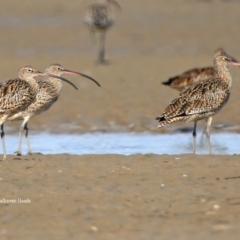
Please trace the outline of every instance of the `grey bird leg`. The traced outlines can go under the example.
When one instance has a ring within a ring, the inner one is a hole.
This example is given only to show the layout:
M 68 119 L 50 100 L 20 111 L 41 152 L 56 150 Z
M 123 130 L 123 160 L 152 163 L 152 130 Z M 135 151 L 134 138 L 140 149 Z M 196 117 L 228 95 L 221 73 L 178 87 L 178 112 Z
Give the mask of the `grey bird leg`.
M 197 121 L 194 122 L 194 127 L 192 135 L 193 135 L 193 154 L 197 153 L 196 152 L 196 138 L 197 134 L 196 133 Z
M 28 119 L 24 119 L 24 120 L 21 125 L 20 127 L 19 134 L 19 139 L 18 150 L 15 152 L 17 156 L 21 156 L 22 154 L 21 150 L 22 142 L 22 135 L 25 128 L 26 122 L 27 124 Z
M 105 31 L 101 31 L 100 34 L 99 42 L 99 46 L 98 61 L 100 63 L 104 63 L 105 61 L 105 39 L 106 33 Z
M 201 134 L 200 145 L 202 148 L 204 146 L 204 142 L 206 133 L 207 123 L 207 119 L 205 119 L 206 123 L 204 126 L 203 130 Z
M 5 140 L 4 135 L 5 137 L 3 122 L 1 125 L 1 138 L 2 142 L 3 156 L 3 160 L 6 160 L 6 151 Z
M 91 42 L 94 44 L 96 44 L 97 43 L 96 36 L 94 31 L 89 31 L 90 35 Z
M 212 119 L 212 117 L 209 117 L 207 120 L 206 135 L 208 143 L 209 154 L 212 154 L 211 144 L 210 139 L 210 130 Z
M 26 140 L 28 149 L 28 155 L 32 155 L 33 154 L 30 146 L 30 141 L 28 136 L 28 132 L 29 130 L 27 124 L 28 123 L 27 121 L 24 127 Z

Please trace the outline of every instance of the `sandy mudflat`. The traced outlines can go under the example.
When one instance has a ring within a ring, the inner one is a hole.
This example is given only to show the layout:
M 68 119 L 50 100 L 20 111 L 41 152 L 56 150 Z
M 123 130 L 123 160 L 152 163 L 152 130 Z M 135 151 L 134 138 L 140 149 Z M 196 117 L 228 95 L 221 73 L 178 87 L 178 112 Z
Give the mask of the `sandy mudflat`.
M 10 156 L 8 160 L 0 163 L 1 175 L 1 196 L 0 201 L 21 199 L 32 203 L 0 203 L 1 213 L 1 239 L 156 239 L 201 239 L 212 240 L 239 239 L 240 229 L 239 162 L 240 156 L 225 156 L 171 155 L 163 155 L 141 154 L 128 156 L 116 155 L 90 155 L 76 156 L 63 154 L 59 155 L 34 156 L 17 158 Z
M 24 65 L 30 64 L 42 71 L 51 63 L 60 63 L 66 68 L 82 72 L 95 78 L 102 84 L 101 89 L 86 79 L 74 77 L 67 77 L 79 87 L 77 92 L 65 83 L 60 99 L 49 111 L 33 119 L 29 125 L 31 130 L 40 130 L 70 133 L 79 133 L 93 131 L 148 131 L 161 132 L 192 124 L 177 123 L 160 131 L 155 120 L 171 100 L 177 96 L 177 92 L 162 86 L 161 82 L 190 68 L 211 65 L 214 50 L 219 47 L 224 47 L 228 53 L 240 60 L 239 1 L 215 0 L 204 1 L 188 0 L 130 0 L 118 0 L 123 10 L 116 12 L 116 24 L 107 35 L 106 53 L 109 65 L 96 65 L 96 45 L 92 44 L 82 20 L 85 8 L 90 1 L 84 0 L 16 1 L 2 0 L 0 12 L 0 51 L 1 55 L 0 68 L 0 76 L 2 80 L 16 77 L 19 69 Z M 20 158 L 9 156 L 7 161 L 0 163 L 0 239 L 84 239 L 120 240 L 171 239 L 211 240 L 240 239 L 240 231 L 239 156 L 159 155 L 97 155 L 75 156 L 64 154 L 60 155 L 43 155 L 24 156 Z M 234 80 L 232 92 L 229 102 L 213 121 L 213 127 L 226 126 L 223 130 L 239 132 L 240 120 L 239 108 L 240 98 L 240 68 L 230 68 Z M 7 137 L 9 133 L 16 134 L 20 123 L 5 123 Z M 3 203 L 7 200 L 17 201 L 18 197 L 32 203 Z

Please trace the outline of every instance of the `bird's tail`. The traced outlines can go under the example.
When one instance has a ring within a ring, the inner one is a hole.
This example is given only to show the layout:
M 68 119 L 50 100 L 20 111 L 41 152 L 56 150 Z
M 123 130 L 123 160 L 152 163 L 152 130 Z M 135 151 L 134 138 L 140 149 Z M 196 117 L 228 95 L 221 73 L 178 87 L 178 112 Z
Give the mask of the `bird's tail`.
M 170 78 L 169 79 L 163 82 L 162 81 L 162 85 L 170 86 L 172 83 L 177 77 L 178 76 Z
M 158 119 L 159 123 L 158 127 L 160 128 L 165 127 L 169 124 L 166 118 L 162 116 L 160 116 L 156 118 L 157 121 Z
M 183 117 L 175 117 L 167 119 L 165 117 L 161 116 L 160 116 L 155 119 L 159 121 L 159 123 L 158 127 L 160 128 L 165 127 L 170 124 L 175 122 L 178 121 L 184 120 Z

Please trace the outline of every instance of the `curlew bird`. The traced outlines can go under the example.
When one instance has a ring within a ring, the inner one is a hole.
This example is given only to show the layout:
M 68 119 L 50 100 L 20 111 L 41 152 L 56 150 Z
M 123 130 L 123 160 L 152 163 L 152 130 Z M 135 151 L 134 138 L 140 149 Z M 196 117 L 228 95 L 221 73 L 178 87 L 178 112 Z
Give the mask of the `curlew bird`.
M 6 158 L 6 154 L 4 126 L 3 125 L 6 120 L 15 114 L 27 108 L 35 99 L 37 93 L 39 89 L 39 86 L 34 77 L 41 76 L 50 76 L 62 79 L 62 80 L 66 80 L 66 79 L 46 73 L 39 72 L 31 66 L 28 65 L 20 69 L 18 76 L 18 78 L 5 81 L 0 83 L 0 114 L 1 136 L 3 152 L 3 160 L 7 159 Z
M 11 116 L 16 113 L 25 109 L 35 99 L 38 89 L 38 85 L 33 77 L 44 75 L 46 73 L 42 73 L 30 66 L 26 66 L 21 68 L 18 75 L 18 78 L 5 81 L 0 83 L 0 117 L 1 135 L 3 154 L 3 160 L 7 159 L 6 158 L 6 151 L 5 142 L 4 135 L 5 137 L 4 128 L 4 122 Z
M 211 155 L 210 129 L 213 116 L 221 110 L 222 108 L 228 101 L 232 84 L 232 78 L 230 73 L 228 69 L 228 65 L 240 66 L 240 62 L 238 62 L 224 55 L 222 56 L 218 56 L 214 58 L 214 67 L 216 74 L 208 79 L 197 82 L 189 86 L 188 88 L 181 92 L 179 96 L 171 102 L 169 106 L 166 108 L 162 115 L 155 119 L 160 121 L 159 128 L 164 127 L 168 125 L 177 121 L 194 122 L 193 137 L 193 154 L 196 150 L 196 131 L 197 121 L 203 119 L 207 119 L 207 124 L 206 133 L 208 144 L 209 152 Z
M 111 5 L 115 5 L 117 8 L 121 9 L 120 5 L 114 0 L 103 0 L 98 3 L 94 3 L 89 6 L 86 13 L 85 18 L 85 22 L 87 25 L 91 33 L 98 32 L 99 32 L 99 36 L 98 57 L 97 62 L 100 63 L 105 63 L 105 41 L 106 31 L 113 25 L 114 21 L 114 17 Z
M 53 103 L 57 101 L 61 92 L 62 84 L 61 80 L 63 80 L 67 82 L 77 89 L 77 88 L 74 84 L 67 80 L 60 77 L 64 74 L 71 74 L 78 75 L 82 76 L 91 80 L 95 83 L 100 87 L 100 85 L 97 81 L 90 77 L 84 74 L 77 72 L 65 69 L 59 64 L 52 64 L 47 68 L 45 72 L 51 75 L 45 79 L 37 80 L 38 86 L 39 84 L 39 89 L 35 100 L 23 111 L 17 113 L 9 118 L 8 120 L 12 121 L 17 120 L 23 120 L 23 121 L 20 127 L 19 134 L 19 143 L 17 152 L 16 152 L 19 157 L 22 153 L 21 154 L 22 136 L 24 129 L 25 131 L 25 135 L 27 143 L 28 150 L 28 154 L 32 154 L 30 143 L 28 136 L 29 129 L 28 128 L 28 121 L 33 117 L 39 114 L 48 110 L 53 104 Z M 53 77 L 51 76 L 58 76 L 60 79 Z
M 216 73 L 215 69 L 216 68 L 208 66 L 210 67 L 195 68 L 188 70 L 179 75 L 170 78 L 166 81 L 162 82 L 162 84 L 168 86 L 181 92 L 182 91 L 192 84 L 198 81 L 199 81 L 213 77 Z M 215 52 L 214 57 L 221 56 L 223 55 L 228 57 L 237 62 L 237 60 L 231 56 L 226 53 L 223 48 L 217 48 Z
M 180 92 L 182 91 L 194 83 L 203 80 L 213 77 L 216 73 L 215 69 L 212 65 L 212 67 L 208 66 L 210 67 L 195 68 L 188 70 L 181 74 L 171 78 L 164 82 L 162 82 L 162 84 L 170 87 Z M 237 60 L 228 54 L 227 54 L 223 48 L 219 48 L 215 50 L 214 57 L 221 56 L 223 55 L 228 57 L 237 62 Z M 203 133 L 206 133 L 206 127 L 204 127 Z

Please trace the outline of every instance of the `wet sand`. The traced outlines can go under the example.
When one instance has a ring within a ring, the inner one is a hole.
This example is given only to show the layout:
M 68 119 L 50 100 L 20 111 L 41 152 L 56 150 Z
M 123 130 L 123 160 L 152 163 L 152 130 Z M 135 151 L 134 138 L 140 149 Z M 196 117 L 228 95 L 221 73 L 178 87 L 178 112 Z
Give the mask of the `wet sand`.
M 107 35 L 106 55 L 109 65 L 99 65 L 95 63 L 97 46 L 92 43 L 82 20 L 85 9 L 89 1 L 75 1 L 51 0 L 46 3 L 26 0 L 12 2 L 3 0 L 0 11 L 0 50 L 1 56 L 0 67 L 2 80 L 16 77 L 19 69 L 24 65 L 30 64 L 42 71 L 51 63 L 59 63 L 67 68 L 88 74 L 100 82 L 101 88 L 86 79 L 74 77 L 67 77 L 79 87 L 77 92 L 65 83 L 60 99 L 49 111 L 31 120 L 29 126 L 31 130 L 76 133 L 99 131 L 132 131 L 141 132 L 145 131 L 164 132 L 192 124 L 177 123 L 159 131 L 155 119 L 178 93 L 161 85 L 162 81 L 193 67 L 211 66 L 214 50 L 219 47 L 225 48 L 228 53 L 240 60 L 239 1 L 205 1 L 181 0 L 171 1 L 143 0 L 119 1 L 123 11 L 116 11 L 116 24 Z M 61 155 L 38 155 L 18 157 L 9 155 L 7 161 L 0 162 L 0 201 L 22 198 L 32 203 L 0 203 L 1 213 L 1 224 L 0 233 L 1 239 L 175 239 L 219 239 L 239 239 L 240 198 L 239 193 L 239 156 L 159 155 L 90 155 L 76 156 L 63 154 Z M 232 93 L 229 102 L 213 120 L 213 132 L 215 127 L 224 126 L 221 130 L 239 132 L 240 121 L 239 106 L 240 68 L 230 67 L 234 79 Z M 5 123 L 6 134 L 16 134 L 20 123 Z
M 239 233 L 240 200 L 239 193 L 239 156 L 212 156 L 208 157 L 195 155 L 152 155 L 154 154 L 124 156 L 120 155 L 86 155 L 80 156 L 63 154 L 61 155 L 54 155 L 23 157 L 19 158 L 11 156 L 8 160 L 0 163 L 1 175 L 1 202 L 5 199 L 18 201 L 18 197 L 30 203 L 1 203 L 1 239 L 177 239 L 219 239 L 239 239 Z

